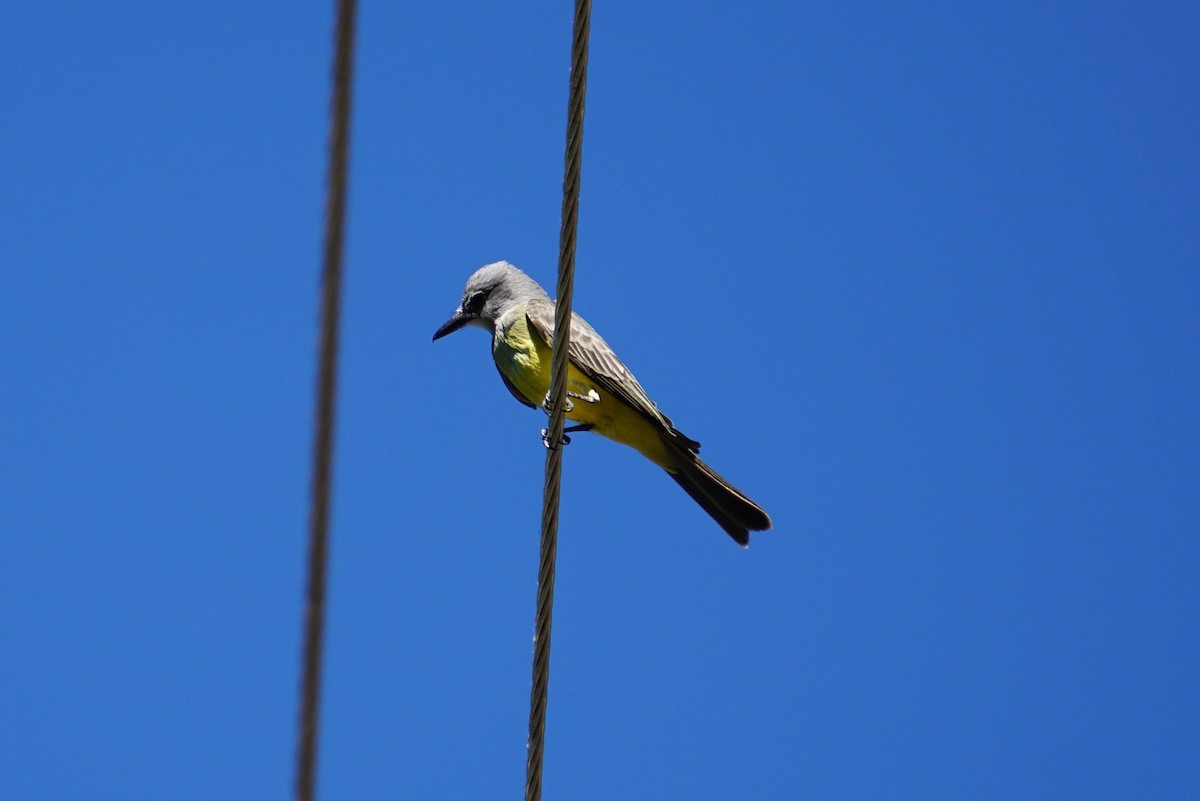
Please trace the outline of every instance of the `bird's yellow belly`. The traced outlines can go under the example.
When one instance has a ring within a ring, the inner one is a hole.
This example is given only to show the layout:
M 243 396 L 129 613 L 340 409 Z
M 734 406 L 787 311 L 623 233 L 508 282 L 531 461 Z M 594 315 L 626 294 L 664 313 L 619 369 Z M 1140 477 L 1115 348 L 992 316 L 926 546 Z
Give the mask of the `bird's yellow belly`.
M 568 368 L 567 390 L 570 394 L 567 418 L 576 423 L 592 425 L 595 432 L 615 441 L 632 447 L 663 468 L 672 463 L 658 431 L 644 416 L 625 403 L 600 389 L 583 373 L 572 364 Z M 523 315 L 494 340 L 493 353 L 497 366 L 508 381 L 528 402 L 540 408 L 545 400 L 550 387 L 552 356 L 551 348 L 537 336 L 531 336 Z

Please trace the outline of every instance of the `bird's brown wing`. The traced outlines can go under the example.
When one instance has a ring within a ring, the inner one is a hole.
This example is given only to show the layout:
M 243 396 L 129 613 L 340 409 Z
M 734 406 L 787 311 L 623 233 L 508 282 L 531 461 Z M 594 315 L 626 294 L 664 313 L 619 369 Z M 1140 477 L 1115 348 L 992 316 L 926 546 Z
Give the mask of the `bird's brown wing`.
M 682 438 L 693 452 L 698 451 L 699 443 L 684 437 L 675 429 L 670 419 L 658 409 L 637 380 L 602 337 L 579 315 L 572 313 L 571 335 L 568 354 L 570 361 L 602 390 L 632 407 L 652 422 L 662 426 L 673 435 Z M 552 301 L 541 297 L 528 300 L 526 312 L 530 325 L 550 346 L 553 342 L 555 305 Z

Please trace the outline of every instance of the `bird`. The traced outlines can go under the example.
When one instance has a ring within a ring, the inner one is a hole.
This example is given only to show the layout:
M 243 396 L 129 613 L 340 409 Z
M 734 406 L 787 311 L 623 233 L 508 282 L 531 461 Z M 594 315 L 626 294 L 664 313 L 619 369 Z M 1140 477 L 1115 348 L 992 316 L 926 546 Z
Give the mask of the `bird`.
M 768 513 L 699 458 L 700 443 L 682 434 L 652 400 L 618 355 L 580 315 L 572 313 L 568 353 L 567 418 L 577 423 L 566 431 L 591 431 L 636 450 L 672 477 L 741 547 L 749 547 L 749 532 L 771 529 Z M 468 326 L 482 327 L 492 334 L 492 356 L 505 386 L 518 401 L 532 408 L 548 408 L 556 304 L 535 280 L 510 263 L 501 261 L 481 266 L 468 278 L 458 307 L 433 336 L 433 342 Z

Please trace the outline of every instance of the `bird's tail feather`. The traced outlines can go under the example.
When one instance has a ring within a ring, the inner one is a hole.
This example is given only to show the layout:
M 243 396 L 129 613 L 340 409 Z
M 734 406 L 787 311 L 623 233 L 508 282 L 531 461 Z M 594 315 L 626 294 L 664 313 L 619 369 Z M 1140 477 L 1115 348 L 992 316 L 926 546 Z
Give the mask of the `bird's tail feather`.
M 669 475 L 740 545 L 747 548 L 749 541 L 749 531 L 759 531 L 771 528 L 771 520 L 765 511 L 696 456 L 698 444 L 672 431 L 679 439 L 666 433 L 663 438 L 668 447 L 677 457 L 672 469 L 666 469 Z

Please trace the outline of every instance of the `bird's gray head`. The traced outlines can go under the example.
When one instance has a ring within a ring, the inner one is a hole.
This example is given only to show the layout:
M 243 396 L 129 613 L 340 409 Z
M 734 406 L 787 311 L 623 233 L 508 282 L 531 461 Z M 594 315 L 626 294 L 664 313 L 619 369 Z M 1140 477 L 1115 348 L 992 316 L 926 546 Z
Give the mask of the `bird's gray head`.
M 544 290 L 531 278 L 508 262 L 502 261 L 480 267 L 467 281 L 460 304 L 451 317 L 434 333 L 434 341 L 468 325 L 477 325 L 493 331 L 496 320 L 515 303 L 522 303 L 534 297 L 549 298 Z

